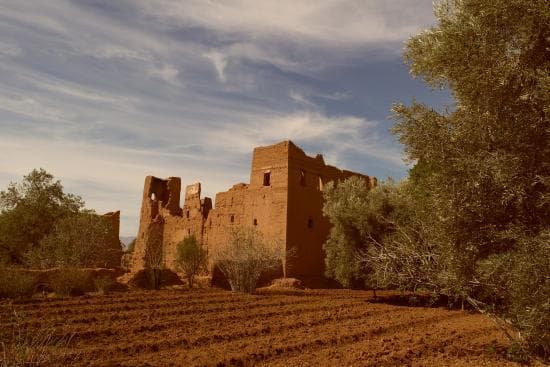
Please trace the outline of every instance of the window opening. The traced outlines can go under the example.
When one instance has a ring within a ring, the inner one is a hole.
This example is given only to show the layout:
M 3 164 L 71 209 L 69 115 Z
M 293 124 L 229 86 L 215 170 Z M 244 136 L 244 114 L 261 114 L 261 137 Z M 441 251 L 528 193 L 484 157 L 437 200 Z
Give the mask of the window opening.
M 323 179 L 320 175 L 318 178 L 318 185 L 319 191 L 323 191 Z
M 186 218 L 189 219 L 190 217 L 190 212 L 188 209 L 186 212 Z
M 270 184 L 270 172 L 266 172 L 264 173 L 263 182 L 263 186 L 270 186 L 271 182 Z
M 234 215 L 231 215 L 230 219 L 231 223 L 234 223 Z
M 157 194 L 153 193 L 151 195 L 151 200 L 155 201 L 156 199 L 156 195 Z
M 311 228 L 309 229 L 313 228 L 313 219 L 311 218 L 309 218 L 307 224 L 308 228 Z
M 253 223 L 254 226 L 257 226 L 258 222 L 256 218 L 254 218 Z
M 304 170 L 300 170 L 300 185 L 302 186 L 306 186 L 306 181 L 305 172 Z

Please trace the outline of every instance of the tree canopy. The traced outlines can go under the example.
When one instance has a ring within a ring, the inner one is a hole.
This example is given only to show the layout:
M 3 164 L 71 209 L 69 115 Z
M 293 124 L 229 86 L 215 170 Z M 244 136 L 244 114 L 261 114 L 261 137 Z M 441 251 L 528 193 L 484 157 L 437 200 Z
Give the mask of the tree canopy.
M 6 190 L 0 192 L 0 260 L 21 264 L 25 262 L 25 254 L 30 250 L 39 246 L 40 241 L 54 229 L 54 223 L 68 215 L 75 214 L 83 209 L 84 203 L 79 196 L 65 193 L 60 181 L 54 180 L 54 176 L 42 169 L 35 169 L 25 176 L 20 183 L 11 183 Z
M 393 109 L 395 123 L 393 130 L 405 148 L 408 160 L 414 165 L 406 182 L 388 193 L 392 210 L 368 204 L 382 198 L 378 189 L 358 195 L 350 183 L 340 184 L 340 196 L 329 192 L 326 208 L 334 208 L 328 213 L 335 226 L 327 244 L 327 265 L 349 262 L 353 255 L 346 250 L 358 248 L 360 262 L 368 267 L 346 266 L 348 271 L 368 272 L 378 280 L 383 279 L 401 288 L 420 287 L 452 298 L 466 300 L 480 309 L 492 312 L 514 325 L 520 333 L 520 344 L 550 357 L 550 195 L 550 2 L 546 0 L 442 0 L 435 3 L 436 25 L 408 40 L 404 57 L 413 76 L 421 78 L 433 88 L 446 88 L 452 93 L 455 103 L 450 106 L 431 106 L 415 101 L 408 105 L 396 104 Z M 374 217 L 392 225 L 382 229 L 377 240 L 365 235 L 378 232 L 365 224 Z M 345 240 L 337 246 L 331 246 L 335 243 L 334 230 Z M 340 276 L 341 270 L 332 274 L 329 266 L 329 275 Z M 340 205 L 351 200 L 353 205 Z M 331 252 L 331 247 L 342 250 Z M 353 210 L 358 217 L 349 214 Z

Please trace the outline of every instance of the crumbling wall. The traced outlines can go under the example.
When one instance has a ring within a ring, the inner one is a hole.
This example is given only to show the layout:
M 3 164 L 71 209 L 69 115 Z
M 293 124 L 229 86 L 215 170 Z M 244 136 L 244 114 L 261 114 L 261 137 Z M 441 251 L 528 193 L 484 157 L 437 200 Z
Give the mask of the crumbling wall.
M 105 213 L 102 217 L 106 222 L 109 228 L 107 244 L 110 250 L 110 257 L 107 259 L 105 259 L 105 267 L 112 268 L 121 266 L 121 260 L 123 253 L 123 248 L 119 238 L 120 224 L 120 211 Z
M 180 212 L 182 215 L 170 215 L 165 217 L 164 231 L 163 231 L 165 255 L 165 262 L 166 266 L 172 269 L 177 268 L 175 263 L 177 252 L 177 244 L 182 241 L 185 237 L 194 236 L 200 243 L 204 243 L 203 236 L 203 232 L 204 224 L 209 213 L 212 208 L 212 202 L 210 198 L 201 199 L 201 183 L 195 183 L 186 187 L 184 204 Z
M 148 262 L 146 258 L 148 246 L 153 246 L 153 242 L 159 241 L 163 246 L 164 217 L 176 216 L 181 215 L 181 209 L 179 205 L 181 186 L 181 179 L 177 177 L 171 177 L 167 179 L 161 179 L 148 175 L 145 179 L 140 217 L 140 224 L 132 258 L 132 271 L 135 272 L 148 267 Z

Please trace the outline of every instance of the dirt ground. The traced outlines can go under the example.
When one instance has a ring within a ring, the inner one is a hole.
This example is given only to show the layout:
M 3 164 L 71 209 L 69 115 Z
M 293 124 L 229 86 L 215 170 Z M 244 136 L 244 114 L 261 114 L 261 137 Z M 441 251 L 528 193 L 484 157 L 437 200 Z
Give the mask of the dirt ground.
M 12 306 L 4 302 L 0 305 L 0 337 L 6 339 L 6 333 L 14 327 L 13 310 L 20 316 L 19 329 L 31 331 L 55 327 L 55 337 L 65 336 L 68 343 L 48 349 L 54 356 L 51 365 L 94 366 L 231 366 L 265 365 L 270 366 L 514 366 L 519 365 L 505 358 L 506 340 L 487 318 L 477 314 L 440 308 L 411 307 L 368 302 L 371 292 L 342 290 L 267 291 L 258 295 L 245 295 L 217 289 L 192 291 L 173 289 L 158 291 L 135 291 L 105 295 L 90 295 L 76 298 L 35 300 L 16 303 Z

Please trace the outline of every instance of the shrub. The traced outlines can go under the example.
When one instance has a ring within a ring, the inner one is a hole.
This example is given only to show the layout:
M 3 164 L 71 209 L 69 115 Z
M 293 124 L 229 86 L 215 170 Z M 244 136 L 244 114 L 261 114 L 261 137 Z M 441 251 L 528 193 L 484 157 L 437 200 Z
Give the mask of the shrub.
M 251 228 L 239 228 L 232 231 L 229 242 L 213 251 L 212 258 L 215 264 L 226 277 L 233 291 L 252 293 L 255 291 L 258 281 L 262 273 L 273 270 L 282 265 L 285 252 L 283 247 L 277 243 L 269 243 L 264 240 L 259 232 Z
M 102 275 L 104 276 L 98 276 L 98 277 L 94 279 L 94 284 L 96 291 L 101 292 L 99 293 L 105 294 L 112 290 L 115 284 L 115 283 L 112 278 L 106 275 Z
M 49 277 L 50 285 L 55 294 L 60 296 L 81 295 L 92 288 L 92 283 L 90 274 L 82 270 L 74 268 L 60 268 Z
M 194 278 L 201 269 L 205 267 L 207 258 L 207 253 L 198 242 L 194 236 L 191 236 L 186 238 L 177 245 L 177 256 L 176 261 L 177 265 L 184 273 L 188 281 L 189 288 L 193 288 Z
M 33 275 L 23 271 L 19 271 L 15 268 L 2 266 L 0 264 L 0 298 L 8 298 L 29 297 L 33 295 L 36 287 L 36 279 Z
M 105 218 L 91 212 L 84 212 L 64 217 L 56 222 L 52 231 L 40 241 L 40 246 L 28 253 L 27 261 L 34 266 L 48 268 L 59 266 L 68 267 L 104 267 L 115 264 L 120 264 L 120 257 L 122 253 L 121 245 L 112 246 L 112 227 Z

